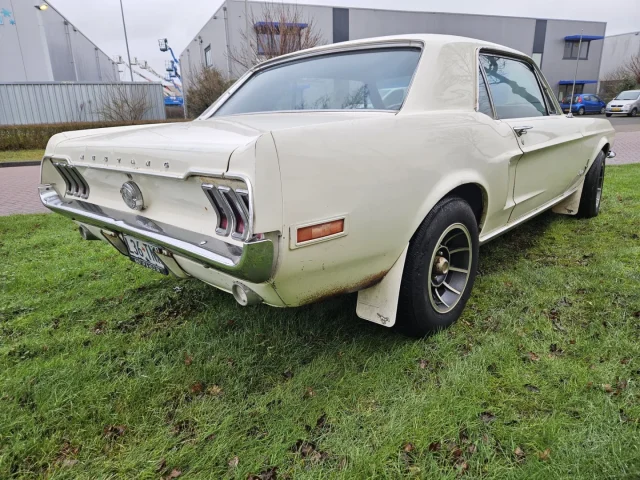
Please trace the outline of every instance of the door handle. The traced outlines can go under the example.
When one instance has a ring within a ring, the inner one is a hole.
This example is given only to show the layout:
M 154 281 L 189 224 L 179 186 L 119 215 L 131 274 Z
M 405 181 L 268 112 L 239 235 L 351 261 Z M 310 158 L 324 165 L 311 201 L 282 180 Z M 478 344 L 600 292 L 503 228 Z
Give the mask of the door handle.
M 515 132 L 519 137 L 526 134 L 528 130 L 533 129 L 533 126 L 516 126 L 518 127 L 513 127 L 513 128 Z

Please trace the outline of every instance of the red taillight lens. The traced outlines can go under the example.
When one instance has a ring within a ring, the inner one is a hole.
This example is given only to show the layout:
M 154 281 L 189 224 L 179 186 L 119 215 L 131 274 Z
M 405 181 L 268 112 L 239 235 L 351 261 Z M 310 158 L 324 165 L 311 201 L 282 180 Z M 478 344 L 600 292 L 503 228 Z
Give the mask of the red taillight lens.
M 301 228 L 297 230 L 297 242 L 300 243 L 340 233 L 344 232 L 344 219 L 342 219 L 333 221 Z

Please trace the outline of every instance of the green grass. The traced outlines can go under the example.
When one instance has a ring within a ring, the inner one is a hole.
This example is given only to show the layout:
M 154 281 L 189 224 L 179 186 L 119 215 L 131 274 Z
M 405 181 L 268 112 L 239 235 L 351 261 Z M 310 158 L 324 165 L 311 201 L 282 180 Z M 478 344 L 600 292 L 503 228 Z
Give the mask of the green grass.
M 282 310 L 263 306 L 241 309 L 230 296 L 198 282 L 164 277 L 135 265 L 100 242 L 82 242 L 71 222 L 55 215 L 0 217 L 0 478 L 48 476 L 54 478 L 158 478 L 178 469 L 185 478 L 245 478 L 277 467 L 278 478 L 524 478 L 640 478 L 640 165 L 608 168 L 601 216 L 592 220 L 546 214 L 481 248 L 480 275 L 464 315 L 454 327 L 422 340 L 411 340 L 355 317 L 355 295 L 296 309 Z
M 7 162 L 21 161 L 32 160 L 41 160 L 44 154 L 44 150 L 40 149 L 32 149 L 28 150 L 22 150 L 4 151 L 0 151 L 0 163 Z

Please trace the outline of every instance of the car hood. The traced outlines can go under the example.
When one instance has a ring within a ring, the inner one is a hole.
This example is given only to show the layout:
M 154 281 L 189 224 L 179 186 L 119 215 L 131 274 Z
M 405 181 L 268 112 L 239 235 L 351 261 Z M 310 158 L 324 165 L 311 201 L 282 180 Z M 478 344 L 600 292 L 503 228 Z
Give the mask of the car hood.
M 283 113 L 241 115 L 189 122 L 106 128 L 68 132 L 55 135 L 49 142 L 45 154 L 66 159 L 75 165 L 140 173 L 156 173 L 169 176 L 184 177 L 193 172 L 219 174 L 227 171 L 231 155 L 234 150 L 256 141 L 261 135 L 272 131 L 331 122 L 346 122 L 377 115 L 390 115 L 386 112 L 295 112 Z
M 631 105 L 638 101 L 636 100 L 614 100 L 616 99 L 612 100 L 608 103 L 609 106 L 614 105 L 618 105 L 622 106 Z

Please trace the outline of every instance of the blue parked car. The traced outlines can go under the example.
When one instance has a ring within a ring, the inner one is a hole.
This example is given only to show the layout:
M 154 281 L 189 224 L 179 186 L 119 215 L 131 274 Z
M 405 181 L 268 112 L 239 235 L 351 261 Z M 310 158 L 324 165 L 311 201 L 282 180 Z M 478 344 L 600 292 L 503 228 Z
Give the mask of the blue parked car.
M 597 96 L 592 94 L 576 94 L 574 97 L 573 103 L 571 107 L 571 113 L 579 115 L 583 115 L 587 113 L 595 113 L 604 114 L 606 110 L 606 103 Z M 562 99 L 561 106 L 562 110 L 566 113 L 569 113 L 571 95 L 569 95 Z

